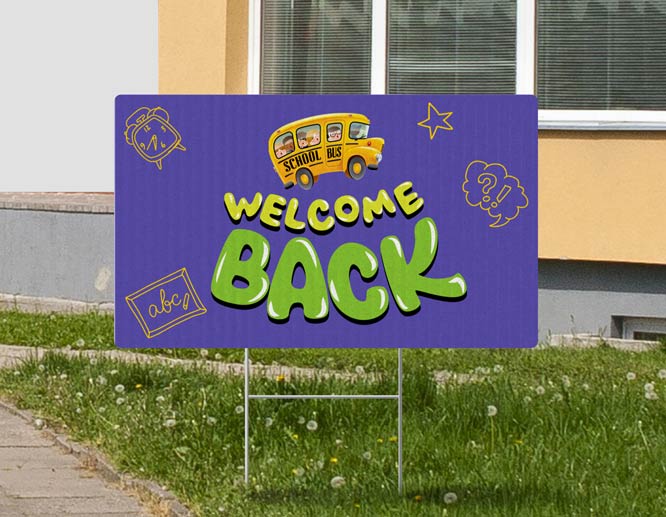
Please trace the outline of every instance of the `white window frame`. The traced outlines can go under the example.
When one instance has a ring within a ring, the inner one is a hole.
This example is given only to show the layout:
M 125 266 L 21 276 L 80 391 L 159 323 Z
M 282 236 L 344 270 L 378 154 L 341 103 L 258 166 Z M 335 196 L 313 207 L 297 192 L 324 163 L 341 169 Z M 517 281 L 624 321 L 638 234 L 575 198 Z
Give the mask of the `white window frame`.
M 539 110 L 539 129 L 568 130 L 666 130 L 666 111 L 636 110 Z M 536 0 L 516 0 L 516 94 L 536 95 L 536 62 L 537 58 L 536 35 L 537 23 Z M 387 41 L 388 33 L 387 20 L 388 0 L 372 0 L 372 31 L 371 94 L 385 94 L 387 86 Z M 261 26 L 262 0 L 248 0 L 249 5 L 248 34 L 248 66 L 247 89 L 249 94 L 260 94 L 261 60 Z

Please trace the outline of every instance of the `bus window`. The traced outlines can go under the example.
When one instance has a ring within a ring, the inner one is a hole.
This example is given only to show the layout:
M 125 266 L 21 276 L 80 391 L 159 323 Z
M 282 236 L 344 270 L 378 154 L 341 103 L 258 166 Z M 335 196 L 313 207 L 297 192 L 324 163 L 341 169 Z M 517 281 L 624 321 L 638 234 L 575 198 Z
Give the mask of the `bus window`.
M 294 141 L 292 133 L 288 132 L 276 138 L 274 144 L 274 151 L 277 158 L 281 158 L 289 154 L 295 150 Z
M 318 145 L 321 141 L 321 137 L 320 132 L 321 132 L 320 125 L 316 124 L 300 128 L 296 131 L 299 148 L 303 149 L 304 148 Z
M 367 138 L 369 127 L 367 124 L 356 122 L 350 123 L 349 137 L 354 140 L 362 139 Z
M 342 139 L 342 123 L 332 123 L 327 125 L 327 136 L 328 142 L 336 142 Z

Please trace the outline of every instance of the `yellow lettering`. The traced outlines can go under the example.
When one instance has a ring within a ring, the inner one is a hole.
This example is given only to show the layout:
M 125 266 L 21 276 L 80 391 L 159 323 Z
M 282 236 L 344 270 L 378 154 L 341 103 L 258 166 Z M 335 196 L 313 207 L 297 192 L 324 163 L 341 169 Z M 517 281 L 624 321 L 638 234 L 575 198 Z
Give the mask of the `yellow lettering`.
M 367 196 L 363 198 L 363 219 L 366 224 L 370 225 L 375 217 L 380 218 L 385 209 L 386 213 L 395 214 L 396 210 L 396 206 L 390 198 L 386 190 L 383 189 L 378 192 L 376 199 L 374 200 Z
M 286 207 L 286 199 L 276 194 L 269 194 L 266 198 L 263 208 L 260 215 L 260 221 L 265 225 L 272 228 L 280 228 L 280 217 L 284 208 Z
M 343 223 L 348 224 L 353 224 L 359 217 L 360 208 L 357 199 L 350 195 L 343 195 L 336 200 L 334 206 L 334 212 L 337 219 Z M 348 212 L 344 210 L 348 207 Z
M 332 216 L 328 216 L 321 220 L 318 218 L 317 213 L 319 212 L 323 215 L 327 214 L 329 210 L 329 203 L 322 199 L 316 199 L 309 205 L 307 216 L 308 224 L 314 231 L 324 233 L 330 231 L 334 225 L 334 219 Z
M 227 192 L 224 196 L 224 200 L 225 206 L 229 215 L 233 221 L 238 222 L 244 213 L 248 219 L 250 219 L 255 216 L 261 207 L 262 199 L 261 193 L 257 192 L 254 197 L 252 202 L 250 204 L 243 196 L 237 204 L 233 193 Z
M 299 204 L 297 198 L 291 198 L 287 206 L 287 209 L 285 215 L 285 224 L 286 228 L 292 231 L 296 232 L 300 232 L 304 230 L 306 226 L 304 222 L 296 220 L 296 216 L 298 209 Z
M 408 217 L 418 212 L 424 206 L 424 200 L 420 198 L 417 192 L 410 192 L 413 186 L 412 182 L 405 182 L 395 187 L 394 192 L 395 198 L 404 214 Z

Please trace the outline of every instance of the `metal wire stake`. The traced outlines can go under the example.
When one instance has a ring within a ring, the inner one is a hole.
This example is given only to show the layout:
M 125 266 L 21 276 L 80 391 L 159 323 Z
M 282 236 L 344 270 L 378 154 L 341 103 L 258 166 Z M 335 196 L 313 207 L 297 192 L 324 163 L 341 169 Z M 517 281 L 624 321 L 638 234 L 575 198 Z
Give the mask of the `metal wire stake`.
M 403 495 L 403 385 L 402 387 L 403 373 L 402 349 L 398 347 L 398 489 L 399 495 Z
M 249 405 L 249 400 L 250 392 L 249 388 L 250 374 L 250 366 L 249 349 L 245 347 L 244 352 L 244 481 L 247 486 L 249 482 Z

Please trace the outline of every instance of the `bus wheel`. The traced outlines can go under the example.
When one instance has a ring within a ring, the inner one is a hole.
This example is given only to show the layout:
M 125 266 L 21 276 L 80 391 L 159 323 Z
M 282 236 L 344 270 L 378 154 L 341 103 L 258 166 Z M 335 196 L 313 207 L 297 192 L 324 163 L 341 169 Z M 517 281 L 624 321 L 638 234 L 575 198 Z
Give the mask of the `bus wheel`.
M 356 180 L 360 180 L 364 175 L 366 171 L 366 166 L 365 162 L 362 158 L 358 156 L 354 156 L 349 160 L 348 165 L 348 173 L 350 177 Z
M 314 184 L 313 177 L 310 171 L 306 168 L 300 168 L 296 173 L 296 181 L 299 186 L 300 187 L 305 190 L 310 190 Z

